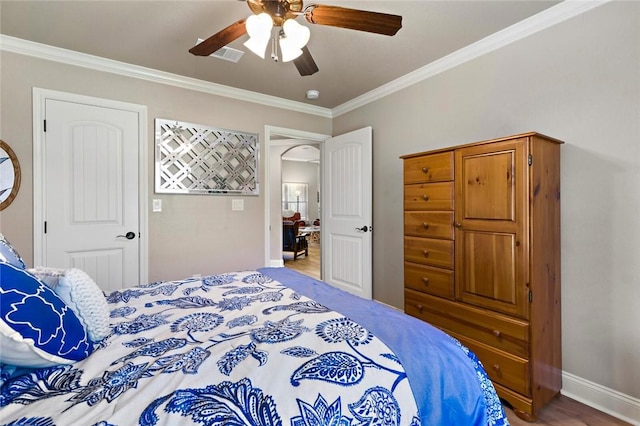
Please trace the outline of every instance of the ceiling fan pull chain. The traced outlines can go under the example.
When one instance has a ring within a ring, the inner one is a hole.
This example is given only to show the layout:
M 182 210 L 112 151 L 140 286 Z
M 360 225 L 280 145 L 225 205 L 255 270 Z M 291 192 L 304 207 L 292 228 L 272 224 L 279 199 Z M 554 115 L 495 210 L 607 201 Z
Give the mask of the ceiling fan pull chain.
M 271 58 L 277 63 L 279 59 L 278 54 L 278 32 L 274 32 L 273 34 L 272 41 L 272 45 Z

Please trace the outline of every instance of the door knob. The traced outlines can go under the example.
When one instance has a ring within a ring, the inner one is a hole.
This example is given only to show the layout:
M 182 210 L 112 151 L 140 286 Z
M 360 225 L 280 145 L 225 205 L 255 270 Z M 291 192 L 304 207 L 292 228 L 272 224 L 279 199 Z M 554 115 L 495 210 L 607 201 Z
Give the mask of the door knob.
M 365 225 L 360 228 L 354 228 L 358 231 L 365 232 L 367 232 L 369 228 Z
M 135 237 L 135 233 L 131 231 L 130 231 L 123 235 L 117 235 L 116 238 L 124 237 L 125 238 L 129 240 L 134 239 Z

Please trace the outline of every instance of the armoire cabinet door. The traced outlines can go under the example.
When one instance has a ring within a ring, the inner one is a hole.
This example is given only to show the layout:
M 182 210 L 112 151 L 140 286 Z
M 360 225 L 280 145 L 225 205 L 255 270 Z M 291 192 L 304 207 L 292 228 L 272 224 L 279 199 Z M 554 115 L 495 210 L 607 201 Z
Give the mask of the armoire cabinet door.
M 457 149 L 455 155 L 455 185 L 456 197 L 455 220 L 456 298 L 468 303 L 528 319 L 528 257 L 527 210 L 528 158 L 527 137 L 498 143 L 478 145 Z

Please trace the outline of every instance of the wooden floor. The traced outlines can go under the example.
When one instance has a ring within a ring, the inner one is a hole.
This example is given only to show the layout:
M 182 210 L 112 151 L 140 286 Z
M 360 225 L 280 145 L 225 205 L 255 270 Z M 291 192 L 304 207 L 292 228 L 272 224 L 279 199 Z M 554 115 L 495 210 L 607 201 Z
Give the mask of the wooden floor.
M 320 273 L 321 269 L 320 262 L 320 243 L 311 241 L 308 243 L 309 249 L 308 256 L 299 256 L 295 261 L 293 258 L 293 253 L 289 252 L 284 252 L 283 255 L 285 267 L 295 270 L 299 272 L 317 279 L 320 279 Z
M 548 404 L 539 414 L 536 423 L 529 423 L 517 417 L 509 407 L 505 406 L 507 416 L 512 426 L 540 425 L 551 426 L 630 426 L 630 424 L 601 412 L 567 397 L 560 395 Z M 320 246 L 318 242 L 309 242 L 309 255 L 300 257 L 294 261 L 292 253 L 284 253 L 285 267 L 292 269 L 320 280 Z
M 560 395 L 541 410 L 535 423 L 530 423 L 518 418 L 510 408 L 505 407 L 506 414 L 512 426 L 540 425 L 551 426 L 631 426 L 631 424 L 618 419 L 567 397 Z

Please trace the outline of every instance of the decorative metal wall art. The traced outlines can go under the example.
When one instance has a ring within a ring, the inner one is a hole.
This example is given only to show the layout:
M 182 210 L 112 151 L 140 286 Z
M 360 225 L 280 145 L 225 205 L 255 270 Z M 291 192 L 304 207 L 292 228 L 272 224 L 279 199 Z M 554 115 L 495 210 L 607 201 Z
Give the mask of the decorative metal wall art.
M 156 142 L 155 189 L 156 193 L 223 194 L 258 195 L 258 167 L 259 155 L 257 134 L 221 129 L 202 125 L 163 119 L 155 119 Z
M 0 140 L 0 210 L 4 209 L 10 205 L 17 195 L 21 181 L 21 171 L 19 162 L 13 150 L 4 141 Z

